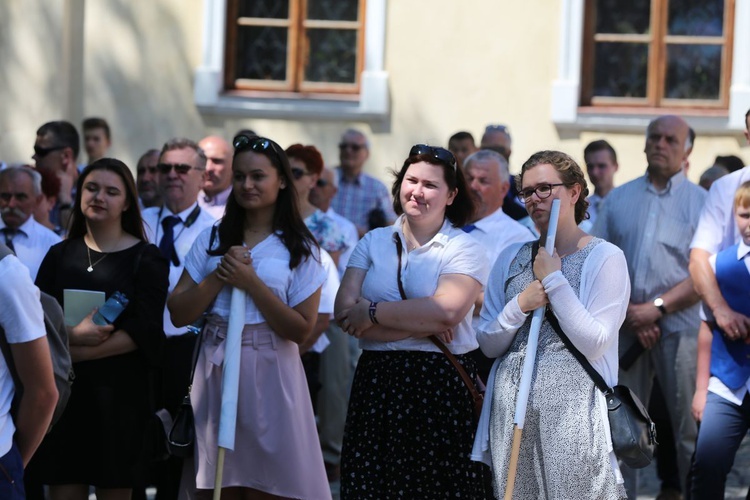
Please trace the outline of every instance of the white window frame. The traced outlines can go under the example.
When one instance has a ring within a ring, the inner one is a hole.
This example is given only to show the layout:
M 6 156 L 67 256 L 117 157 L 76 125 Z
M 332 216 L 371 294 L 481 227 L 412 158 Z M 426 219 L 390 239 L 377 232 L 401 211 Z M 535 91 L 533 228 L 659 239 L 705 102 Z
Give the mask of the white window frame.
M 560 30 L 557 78 L 552 82 L 551 97 L 551 117 L 557 128 L 579 130 L 599 130 L 625 132 L 643 131 L 651 120 L 658 115 L 625 113 L 595 112 L 579 113 L 584 15 L 585 0 L 561 0 Z M 691 116 L 688 109 L 685 113 L 696 132 L 712 134 L 735 133 L 745 129 L 745 115 L 750 107 L 750 18 L 750 0 L 735 0 L 734 34 L 732 64 L 732 78 L 730 87 L 728 116 Z
M 385 119 L 390 114 L 389 74 L 384 68 L 387 0 L 368 0 L 366 4 L 364 66 L 361 76 L 359 99 L 354 101 L 295 98 L 288 99 L 233 96 L 224 94 L 224 48 L 226 32 L 226 0 L 204 0 L 202 62 L 195 72 L 194 89 L 194 101 L 201 113 L 216 115 L 249 116 L 260 118 L 292 118 L 347 119 L 363 121 L 376 121 Z

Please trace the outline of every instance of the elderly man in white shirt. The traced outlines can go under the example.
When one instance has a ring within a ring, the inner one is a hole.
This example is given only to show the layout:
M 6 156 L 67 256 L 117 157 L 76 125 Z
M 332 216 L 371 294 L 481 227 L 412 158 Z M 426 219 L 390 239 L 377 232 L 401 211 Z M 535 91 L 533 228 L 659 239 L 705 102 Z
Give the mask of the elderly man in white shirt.
M 171 139 L 163 146 L 157 167 L 159 188 L 162 193 L 164 206 L 145 209 L 142 215 L 148 240 L 159 247 L 165 258 L 170 262 L 169 291 L 173 290 L 183 272 L 186 256 L 200 233 L 214 224 L 215 218 L 199 206 L 198 199 L 207 160 L 204 151 L 194 142 L 187 139 Z M 167 340 L 164 351 L 163 366 L 163 393 L 165 408 L 174 414 L 187 392 L 191 367 L 192 354 L 196 338 L 186 327 L 177 328 L 172 322 L 168 309 L 164 307 L 164 330 Z M 160 493 L 174 491 L 179 485 L 182 460 L 170 457 L 166 473 L 157 485 Z
M 60 237 L 52 231 L 34 220 L 33 214 L 42 198 L 41 175 L 33 169 L 25 167 L 9 167 L 0 171 L 0 212 L 2 216 L 0 223 L 0 232 L 4 237 L 3 242 L 15 253 L 18 258 L 29 270 L 32 281 L 35 280 L 40 265 L 50 247 L 61 241 Z

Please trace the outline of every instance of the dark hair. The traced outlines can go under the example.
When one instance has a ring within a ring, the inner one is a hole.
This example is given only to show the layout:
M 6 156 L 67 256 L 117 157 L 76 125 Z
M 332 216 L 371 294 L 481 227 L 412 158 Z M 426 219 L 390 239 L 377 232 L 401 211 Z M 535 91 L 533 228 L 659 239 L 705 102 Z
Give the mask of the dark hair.
M 446 206 L 445 217 L 456 227 L 462 227 L 470 221 L 475 211 L 475 204 L 469 192 L 462 170 L 449 165 L 430 154 L 420 154 L 407 157 L 400 171 L 392 171 L 396 178 L 392 186 L 393 208 L 397 215 L 401 215 L 403 211 L 400 199 L 400 189 L 408 168 L 413 164 L 423 162 L 442 167 L 444 178 L 448 186 L 449 191 L 456 189 L 457 193 L 451 205 Z
M 451 142 L 456 141 L 471 140 L 472 144 L 476 144 L 474 138 L 472 134 L 466 131 L 459 131 L 451 136 L 449 139 L 448 143 L 450 144 Z
M 115 173 L 121 178 L 125 187 L 126 200 L 129 205 L 127 209 L 123 211 L 121 218 L 121 226 L 124 231 L 141 240 L 146 241 L 136 190 L 135 181 L 129 168 L 122 161 L 112 158 L 102 158 L 92 163 L 85 168 L 78 178 L 75 202 L 72 208 L 72 213 L 69 226 L 68 238 L 83 237 L 87 232 L 86 222 L 81 207 L 81 202 L 83 187 L 87 177 L 94 171 L 103 170 Z
M 590 143 L 585 147 L 584 152 L 584 158 L 590 154 L 605 150 L 609 152 L 611 156 L 613 163 L 617 164 L 617 156 L 615 151 L 613 147 L 605 140 L 601 139 L 602 140 L 596 140 Z
M 48 122 L 41 126 L 36 132 L 37 136 L 44 136 L 50 133 L 53 137 L 54 146 L 59 146 L 68 147 L 72 149 L 74 159 L 77 159 L 80 149 L 80 137 L 74 125 L 69 122 L 60 120 L 56 121 Z
M 90 130 L 99 128 L 103 129 L 106 137 L 109 141 L 111 139 L 111 135 L 110 128 L 106 120 L 102 118 L 95 117 L 91 117 L 83 120 L 82 124 L 82 128 L 84 132 Z
M 47 197 L 57 197 L 59 194 L 61 183 L 60 178 L 52 170 L 43 168 L 35 170 L 41 175 L 41 185 L 42 193 Z
M 287 156 L 278 144 L 268 138 L 244 136 L 250 138 L 252 144 L 257 144 L 267 141 L 268 145 L 266 149 L 253 149 L 247 146 L 235 148 L 234 156 L 233 169 L 237 168 L 237 157 L 245 153 L 259 154 L 267 157 L 276 169 L 280 178 L 285 181 L 286 186 L 280 190 L 276 202 L 272 224 L 272 230 L 278 234 L 290 254 L 289 268 L 293 269 L 299 265 L 302 259 L 312 255 L 312 248 L 318 246 L 317 242 L 305 224 L 299 212 L 297 201 L 297 197 Z M 243 245 L 244 236 L 244 222 L 248 213 L 238 204 L 233 192 L 228 198 L 224 216 L 221 220 L 218 227 L 219 245 L 215 250 L 208 248 L 207 253 L 214 256 L 225 254 L 231 246 Z
M 522 166 L 521 173 L 516 176 L 516 183 L 520 191 L 523 185 L 522 181 L 524 173 L 537 165 L 544 164 L 550 164 L 557 170 L 563 183 L 567 187 L 577 184 L 581 186 L 581 192 L 575 206 L 575 218 L 576 224 L 580 224 L 581 222 L 589 217 L 587 211 L 589 203 L 586 199 L 589 193 L 586 181 L 582 170 L 572 157 L 560 151 L 555 151 L 545 150 L 533 154 Z
M 324 167 L 324 164 L 322 156 L 318 149 L 311 145 L 293 144 L 286 149 L 286 154 L 288 158 L 295 158 L 303 162 L 307 168 L 308 171 L 316 175 L 320 175 Z
M 250 129 L 241 129 L 234 135 L 237 136 L 243 135 L 251 138 L 253 137 L 257 137 L 258 135 L 254 130 Z
M 742 169 L 745 165 L 742 159 L 734 155 L 728 155 L 726 156 L 717 156 L 714 163 L 725 167 L 730 173 Z

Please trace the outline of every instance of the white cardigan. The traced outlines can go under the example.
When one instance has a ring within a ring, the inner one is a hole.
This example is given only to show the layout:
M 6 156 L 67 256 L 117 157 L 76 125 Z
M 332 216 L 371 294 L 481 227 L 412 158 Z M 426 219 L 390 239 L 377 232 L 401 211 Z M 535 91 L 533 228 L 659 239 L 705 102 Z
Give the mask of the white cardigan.
M 618 373 L 618 345 L 619 329 L 624 320 L 630 296 L 630 284 L 626 259 L 620 248 L 603 241 L 593 248 L 583 264 L 579 295 L 575 293 L 561 271 L 552 272 L 542 282 L 543 286 L 562 329 L 576 347 L 581 351 L 610 386 L 616 385 Z M 476 334 L 481 349 L 487 356 L 497 358 L 490 373 L 482 412 L 472 454 L 472 459 L 490 464 L 489 451 L 489 418 L 499 357 L 508 350 L 517 332 L 529 315 L 520 310 L 517 295 L 506 302 L 505 285 L 511 263 L 524 243 L 509 246 L 498 258 L 491 272 L 485 292 L 485 297 Z M 600 394 L 600 407 L 607 422 L 604 394 Z

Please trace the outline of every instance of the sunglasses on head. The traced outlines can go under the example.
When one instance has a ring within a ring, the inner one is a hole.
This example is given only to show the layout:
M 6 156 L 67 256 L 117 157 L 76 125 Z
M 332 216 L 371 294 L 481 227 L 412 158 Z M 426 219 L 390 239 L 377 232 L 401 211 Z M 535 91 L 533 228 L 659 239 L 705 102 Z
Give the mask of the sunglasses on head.
M 339 149 L 343 151 L 344 150 L 348 149 L 354 151 L 352 152 L 357 152 L 364 148 L 365 148 L 365 146 L 361 144 L 353 143 L 345 143 L 343 142 L 339 144 Z
M 46 156 L 50 153 L 54 151 L 61 150 L 68 146 L 54 146 L 45 148 L 41 147 L 35 145 L 34 147 L 35 157 L 42 158 Z
M 186 174 L 195 167 L 185 164 L 177 164 L 159 163 L 156 167 L 159 173 L 164 174 L 169 174 L 173 168 L 177 174 Z M 200 169 L 195 168 L 199 171 Z
M 416 155 L 430 155 L 456 170 L 456 160 L 454 155 L 449 151 L 441 147 L 434 147 L 423 144 L 417 144 L 412 147 L 409 154 L 410 157 Z
M 233 144 L 236 154 L 248 149 L 258 153 L 265 154 L 270 151 L 276 158 L 280 165 L 282 163 L 277 148 L 271 140 L 258 136 L 251 137 L 243 134 L 240 134 L 233 139 Z

